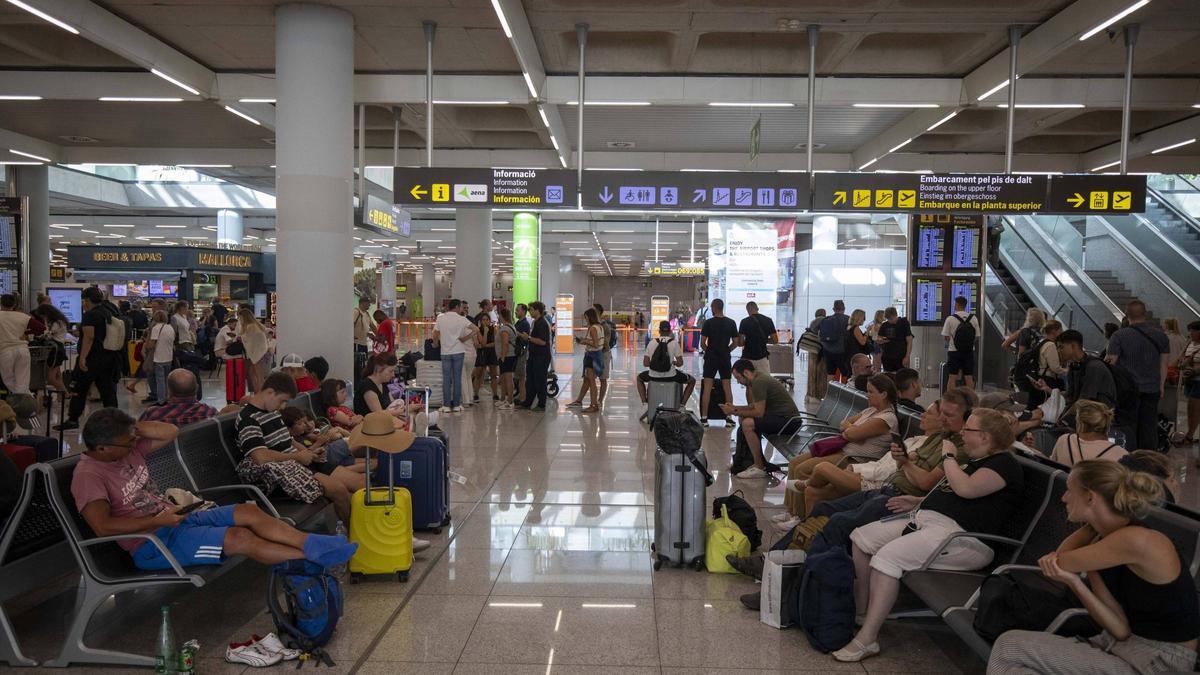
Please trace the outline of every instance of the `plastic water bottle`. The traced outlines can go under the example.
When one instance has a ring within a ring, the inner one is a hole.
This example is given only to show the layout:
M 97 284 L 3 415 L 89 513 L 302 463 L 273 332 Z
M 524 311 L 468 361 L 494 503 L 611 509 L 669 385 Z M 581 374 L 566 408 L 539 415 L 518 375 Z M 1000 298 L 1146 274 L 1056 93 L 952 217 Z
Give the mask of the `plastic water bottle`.
M 334 577 L 344 584 L 348 581 L 348 566 L 344 563 L 329 567 L 329 571 Z M 348 537 L 348 531 L 343 522 L 338 519 L 335 529 L 335 534 L 344 537 Z
M 155 673 L 162 673 L 175 672 L 177 663 L 177 655 L 175 647 L 175 640 L 169 617 L 169 606 L 163 605 L 161 609 L 162 617 L 155 656 Z

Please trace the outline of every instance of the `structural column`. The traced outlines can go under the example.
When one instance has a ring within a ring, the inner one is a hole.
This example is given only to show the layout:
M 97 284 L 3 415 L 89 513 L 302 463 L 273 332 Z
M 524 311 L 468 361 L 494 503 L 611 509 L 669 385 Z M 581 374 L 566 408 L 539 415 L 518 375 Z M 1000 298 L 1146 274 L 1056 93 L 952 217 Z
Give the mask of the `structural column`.
M 217 244 L 242 245 L 244 241 L 244 235 L 243 218 L 241 212 L 230 209 L 220 209 L 217 214 Z
M 421 291 L 422 307 L 421 316 L 430 317 L 437 315 L 436 294 L 436 276 L 434 264 L 431 262 L 426 262 L 422 264 L 421 281 Z
M 330 362 L 330 376 L 347 379 L 353 376 L 352 288 L 353 278 L 352 236 L 353 116 L 353 78 L 354 26 L 350 13 L 328 6 L 289 4 L 276 9 L 276 76 L 277 98 L 276 128 L 278 338 L 280 353 L 296 352 L 306 357 L 322 355 Z
M 814 217 L 812 229 L 812 250 L 836 250 L 838 241 L 838 220 L 837 216 L 829 215 L 819 215 Z
M 492 209 L 478 209 L 458 208 L 456 214 L 456 241 L 455 264 L 452 287 L 452 297 L 469 302 L 469 311 L 476 312 L 478 300 L 492 297 L 491 279 L 492 261 Z
M 49 282 L 50 250 L 49 241 L 49 196 L 48 167 L 45 165 L 9 167 L 14 175 L 14 184 L 10 195 L 19 197 L 23 196 L 28 197 L 28 221 L 23 228 L 23 235 L 27 244 L 26 278 L 28 284 L 24 291 L 24 307 L 31 308 L 35 305 L 35 298 Z

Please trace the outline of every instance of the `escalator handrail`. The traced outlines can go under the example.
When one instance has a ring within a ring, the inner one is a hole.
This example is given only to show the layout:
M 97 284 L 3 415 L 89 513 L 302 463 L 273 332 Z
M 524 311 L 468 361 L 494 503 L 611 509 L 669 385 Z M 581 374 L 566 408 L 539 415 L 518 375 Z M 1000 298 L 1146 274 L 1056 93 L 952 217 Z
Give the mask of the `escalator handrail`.
M 1008 286 L 1004 284 L 1000 276 L 992 265 L 989 262 L 986 266 L 988 275 L 984 278 L 990 280 L 991 275 L 995 277 L 998 283 L 994 285 L 1016 307 L 1027 309 L 1012 290 Z M 1008 326 L 1000 325 L 1001 333 L 1008 334 Z M 988 306 L 994 308 L 996 303 L 989 302 Z M 994 321 L 998 324 L 1002 322 L 993 316 Z M 988 288 L 989 292 L 992 287 L 989 284 Z M 997 251 L 998 255 L 1001 252 Z
M 1140 253 L 1136 247 L 1115 227 L 1104 216 L 1094 215 L 1097 221 L 1104 226 L 1111 238 L 1121 246 L 1129 257 L 1135 260 L 1153 277 L 1185 306 L 1191 309 L 1193 313 L 1200 315 L 1200 304 L 1183 290 L 1178 284 L 1161 270 L 1151 259 Z M 1195 260 L 1174 244 L 1149 221 L 1139 214 L 1131 214 L 1140 221 L 1156 236 L 1178 254 L 1200 274 L 1200 267 Z
M 1022 283 L 1022 277 L 1014 272 L 1014 278 L 1023 285 L 1023 290 L 1030 296 L 1034 306 L 1044 308 L 1048 316 L 1057 318 L 1062 306 L 1061 304 L 1058 309 L 1050 310 L 1050 304 L 1037 288 L 1031 286 L 1027 287 Z M 1071 299 L 1080 311 L 1079 313 L 1102 335 L 1104 329 L 1072 298 Z M 1011 255 L 1001 248 L 1000 253 L 1002 263 L 1011 270 L 1015 268 L 1014 262 Z M 1049 273 L 1050 268 L 1035 254 L 1037 259 Z M 1069 327 L 1068 322 L 1062 322 Z
M 1153 188 L 1147 187 L 1147 193 L 1151 197 L 1165 209 L 1172 213 L 1197 234 L 1200 234 L 1200 222 L 1184 211 L 1175 204 L 1160 191 Z M 1190 181 L 1183 180 L 1191 185 Z M 1197 192 L 1200 193 L 1200 188 L 1197 188 Z
M 1010 228 L 1027 247 L 1030 252 L 1056 280 L 1062 288 L 1068 288 L 1072 285 L 1076 285 L 1089 291 L 1101 305 L 1108 309 L 1118 324 L 1124 319 L 1124 312 L 1119 308 L 1112 301 L 1079 266 L 1064 253 L 1044 231 L 1039 223 L 1030 216 L 1022 216 L 1034 225 L 1032 229 L 1042 238 L 1043 242 L 1058 254 L 1064 266 L 1068 268 L 1078 279 L 1078 283 L 1064 284 L 1055 271 L 1030 244 L 1016 227 Z M 1103 333 L 1102 326 L 1087 312 L 1082 313 Z

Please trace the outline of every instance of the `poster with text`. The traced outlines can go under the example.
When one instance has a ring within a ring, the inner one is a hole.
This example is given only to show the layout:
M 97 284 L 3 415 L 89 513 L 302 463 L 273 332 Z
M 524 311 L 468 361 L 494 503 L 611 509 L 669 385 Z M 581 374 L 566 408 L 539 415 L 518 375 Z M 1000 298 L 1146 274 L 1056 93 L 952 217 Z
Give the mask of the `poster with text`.
M 795 223 L 793 219 L 767 220 L 732 218 L 714 218 L 709 221 L 709 242 L 708 281 L 709 299 L 722 298 L 725 302 L 725 314 L 739 323 L 745 317 L 747 302 L 755 301 L 761 313 L 773 319 L 778 327 L 790 327 L 795 274 Z

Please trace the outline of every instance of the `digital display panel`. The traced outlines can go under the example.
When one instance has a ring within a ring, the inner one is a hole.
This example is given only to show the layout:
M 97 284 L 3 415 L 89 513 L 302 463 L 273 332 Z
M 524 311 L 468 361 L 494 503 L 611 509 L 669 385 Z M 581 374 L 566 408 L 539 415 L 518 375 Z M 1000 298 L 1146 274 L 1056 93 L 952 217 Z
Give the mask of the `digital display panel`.
M 61 311 L 71 323 L 79 323 L 82 319 L 81 289 L 77 288 L 49 288 L 48 293 L 50 298 L 51 304 Z
M 951 269 L 958 271 L 978 271 L 980 266 L 980 253 L 982 229 L 979 224 L 956 224 L 952 226 L 951 251 Z
M 954 299 L 958 297 L 965 297 L 967 300 L 967 313 L 978 313 L 979 309 L 979 281 L 976 279 L 962 279 L 954 278 L 949 281 L 949 295 L 945 305 L 948 307 L 953 307 Z
M 923 223 L 918 225 L 916 234 L 914 251 L 915 257 L 913 266 L 914 270 L 931 271 L 940 271 L 944 269 L 945 230 L 943 224 L 931 224 Z
M 940 277 L 931 277 L 913 276 L 911 280 L 912 305 L 913 311 L 911 317 L 914 324 L 936 325 L 941 323 L 944 319 L 943 302 L 944 279 Z

